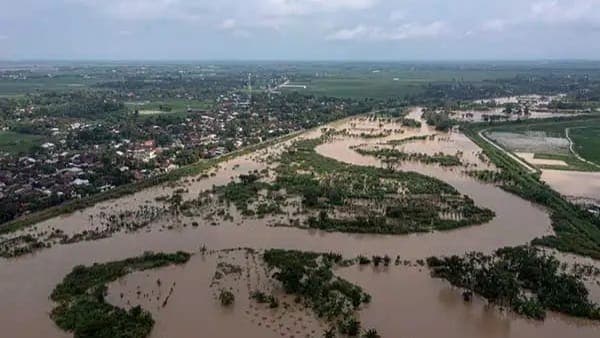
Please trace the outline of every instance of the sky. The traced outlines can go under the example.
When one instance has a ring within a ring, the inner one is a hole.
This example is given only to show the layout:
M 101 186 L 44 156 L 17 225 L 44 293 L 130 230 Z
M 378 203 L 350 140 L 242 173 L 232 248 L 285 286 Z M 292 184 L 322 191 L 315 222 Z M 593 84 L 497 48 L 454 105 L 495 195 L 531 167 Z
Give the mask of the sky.
M 600 59 L 600 0 L 0 0 L 0 59 L 9 60 L 73 59 L 114 60 L 415 60 L 518 60 L 541 59 Z

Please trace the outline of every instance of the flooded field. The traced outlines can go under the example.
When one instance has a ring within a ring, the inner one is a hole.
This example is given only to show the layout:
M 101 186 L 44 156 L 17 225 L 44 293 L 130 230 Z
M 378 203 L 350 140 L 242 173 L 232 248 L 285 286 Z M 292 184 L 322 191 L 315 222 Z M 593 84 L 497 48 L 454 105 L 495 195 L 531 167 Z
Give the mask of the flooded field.
M 542 106 L 546 105 L 555 100 L 565 97 L 565 95 L 561 94 L 550 96 L 545 96 L 535 94 L 531 95 L 514 96 L 506 97 L 502 97 L 491 99 L 487 99 L 477 100 L 474 102 L 484 104 L 493 102 L 499 105 L 504 104 L 510 103 L 529 102 L 533 103 L 537 106 Z
M 452 111 L 452 117 L 460 121 L 477 122 L 482 122 L 494 117 L 504 121 L 512 121 L 532 119 L 541 119 L 557 117 L 567 117 L 580 115 L 582 113 L 574 112 L 555 112 L 543 110 L 532 110 L 528 115 L 516 114 L 509 115 L 505 113 L 503 108 L 491 108 L 487 110 L 470 110 Z
M 596 203 L 600 203 L 600 172 L 580 172 L 572 171 L 550 170 L 543 170 L 541 179 L 549 185 L 555 190 L 572 199 L 587 199 L 595 202 Z
M 541 179 L 558 192 L 562 194 L 572 201 L 577 202 L 600 204 L 600 173 L 591 170 L 597 169 L 580 161 L 571 153 L 569 139 L 562 137 L 552 137 L 541 131 L 533 131 L 525 133 L 497 132 L 491 132 L 486 135 L 528 163 L 541 169 L 542 174 Z
M 579 111 L 560 110 L 548 108 L 548 106 L 552 101 L 560 99 L 565 95 L 560 95 L 550 96 L 532 95 L 505 97 L 492 99 L 487 99 L 474 101 L 474 103 L 484 105 L 490 105 L 486 108 L 482 109 L 474 109 L 454 111 L 451 113 L 454 118 L 460 121 L 480 122 L 492 119 L 511 121 L 533 119 L 542 119 L 546 118 L 575 116 L 583 113 Z M 508 104 L 528 106 L 528 114 L 506 114 L 503 105 Z
M 548 136 L 543 132 L 529 132 L 524 134 L 520 133 L 500 132 L 492 132 L 487 135 L 504 147 L 512 151 L 518 152 L 533 153 L 569 154 L 569 142 L 566 138 L 552 137 Z
M 56 230 L 72 235 L 95 230 L 107 216 L 137 209 L 141 206 L 156 207 L 159 216 L 134 231 L 119 230 L 101 239 L 80 241 L 69 244 L 53 243 L 52 247 L 19 257 L 0 261 L 0 324 L 6 337 L 70 337 L 56 327 L 47 314 L 54 306 L 48 297 L 52 290 L 75 265 L 111 261 L 142 254 L 146 251 L 183 251 L 196 252 L 205 247 L 212 251 L 236 248 L 270 249 L 280 248 L 339 253 L 347 257 L 362 255 L 396 255 L 411 261 L 434 255 L 462 254 L 472 250 L 490 252 L 500 247 L 526 244 L 534 238 L 552 233 L 550 218 L 545 210 L 493 185 L 480 182 L 464 173 L 464 167 L 445 167 L 409 161 L 395 164 L 397 169 L 417 172 L 442 180 L 473 199 L 476 205 L 491 209 L 496 215 L 489 223 L 449 231 L 402 235 L 351 234 L 271 226 L 290 217 L 290 213 L 262 218 L 242 216 L 233 212 L 232 219 L 215 222 L 206 218 L 167 213 L 160 198 L 180 189 L 183 201 L 197 197 L 199 193 L 227 183 L 239 175 L 275 167 L 266 159 L 280 153 L 288 142 L 222 163 L 219 168 L 197 177 L 191 177 L 174 185 L 156 187 L 68 215 L 48 220 L 12 236 Z M 152 313 L 156 321 L 152 337 L 195 337 L 199 334 L 212 337 L 244 336 L 249 337 L 320 337 L 325 326 L 307 310 L 298 306 L 275 310 L 257 306 L 248 299 L 248 293 L 256 287 L 278 289 L 269 283 L 266 272 L 253 256 L 240 252 L 223 256 L 217 252 L 207 255 L 196 254 L 186 265 L 134 273 L 109 285 L 108 301 L 124 307 L 139 304 Z M 576 337 L 599 337 L 600 324 L 552 314 L 543 322 L 530 321 L 487 306 L 477 297 L 472 303 L 464 303 L 459 292 L 443 281 L 429 278 L 427 269 L 412 265 L 373 271 L 372 267 L 361 268 L 356 266 L 336 270 L 337 274 L 362 287 L 373 296 L 372 303 L 359 312 L 363 327 L 375 327 L 385 337 Z M 315 148 L 318 154 L 347 163 L 364 166 L 384 166 L 377 158 L 358 154 L 352 147 L 387 147 L 386 142 L 412 137 L 437 135 L 433 138 L 397 145 L 405 152 L 461 154 L 461 159 L 472 169 L 494 169 L 471 141 L 459 132 L 439 133 L 422 124 L 421 128 L 401 128 L 396 124 L 375 122 L 359 117 L 332 123 L 329 128 L 355 130 L 348 134 L 336 136 Z M 242 267 L 242 275 L 225 278 L 218 286 L 213 285 L 215 271 L 221 260 L 234 261 Z M 219 287 L 231 288 L 236 295 L 236 304 L 230 308 L 223 308 L 215 298 Z M 299 137 L 304 138 L 318 137 L 321 131 L 314 130 Z M 420 120 L 420 109 L 414 109 L 408 117 Z M 372 137 L 359 136 L 368 132 Z

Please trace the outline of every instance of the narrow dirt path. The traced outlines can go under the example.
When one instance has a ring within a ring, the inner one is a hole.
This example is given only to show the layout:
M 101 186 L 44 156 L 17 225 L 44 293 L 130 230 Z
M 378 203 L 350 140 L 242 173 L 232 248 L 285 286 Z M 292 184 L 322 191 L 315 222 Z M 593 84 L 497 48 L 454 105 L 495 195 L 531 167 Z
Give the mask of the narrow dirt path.
M 600 165 L 597 164 L 591 161 L 587 160 L 578 154 L 575 149 L 575 145 L 571 138 L 570 137 L 569 133 L 571 128 L 567 128 L 566 127 L 565 132 L 566 137 L 569 142 L 569 148 L 571 153 L 579 160 L 583 162 L 593 166 L 600 169 Z

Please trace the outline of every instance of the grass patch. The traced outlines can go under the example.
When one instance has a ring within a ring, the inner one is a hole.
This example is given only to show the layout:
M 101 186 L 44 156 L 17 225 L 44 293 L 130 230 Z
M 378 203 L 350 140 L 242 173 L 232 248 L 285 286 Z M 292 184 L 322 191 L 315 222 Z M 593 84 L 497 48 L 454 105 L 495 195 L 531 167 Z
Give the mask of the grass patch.
M 99 81 L 95 79 L 86 79 L 76 75 L 64 75 L 54 77 L 40 76 L 17 80 L 11 79 L 0 79 L 0 95 L 7 96 L 11 96 L 27 94 L 35 92 L 48 91 L 54 91 L 63 92 L 70 91 L 74 89 L 79 89 L 86 88 Z
M 570 129 L 569 135 L 574 144 L 575 151 L 583 158 L 596 164 L 600 165 L 600 125 L 596 125 L 598 126 L 575 128 Z M 599 170 L 596 166 L 595 170 Z
M 35 147 L 40 145 L 43 141 L 43 137 L 38 135 L 26 134 L 19 133 L 7 131 L 0 131 L 0 153 L 4 153 L 7 152 L 11 154 L 28 153 Z

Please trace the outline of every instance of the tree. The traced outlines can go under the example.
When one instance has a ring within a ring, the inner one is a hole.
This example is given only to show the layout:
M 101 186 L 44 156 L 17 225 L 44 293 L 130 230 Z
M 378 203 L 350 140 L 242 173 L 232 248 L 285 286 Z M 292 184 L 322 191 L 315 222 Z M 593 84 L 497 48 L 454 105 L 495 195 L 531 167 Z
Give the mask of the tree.
M 235 299 L 235 296 L 229 291 L 225 290 L 221 290 L 219 295 L 219 299 L 222 305 L 224 306 L 228 306 L 232 305 Z
M 323 337 L 326 338 L 335 338 L 336 336 L 336 328 L 335 330 L 334 326 L 323 332 Z
M 363 338 L 381 338 L 381 337 L 375 329 L 370 329 L 364 332 L 366 333 L 363 334 Z
M 361 327 L 360 321 L 359 321 L 354 318 L 351 318 L 344 321 L 340 324 L 340 332 L 349 336 L 357 336 L 360 332 L 360 325 Z

